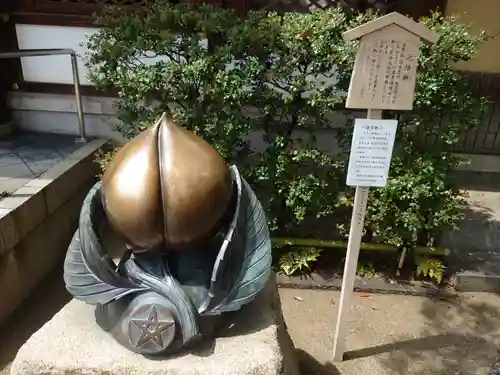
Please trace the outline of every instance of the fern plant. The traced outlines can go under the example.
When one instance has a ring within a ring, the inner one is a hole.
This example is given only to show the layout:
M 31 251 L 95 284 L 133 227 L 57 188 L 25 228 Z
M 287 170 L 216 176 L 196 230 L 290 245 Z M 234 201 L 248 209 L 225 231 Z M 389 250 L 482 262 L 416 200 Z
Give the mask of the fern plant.
M 446 269 L 446 267 L 441 260 L 433 258 L 419 258 L 417 261 L 417 276 L 421 276 L 428 277 L 439 285 L 442 283 Z
M 317 261 L 321 254 L 322 250 L 314 247 L 307 247 L 303 248 L 295 248 L 291 251 L 281 256 L 279 263 L 279 267 L 282 272 L 287 276 L 291 276 L 297 273 L 307 272 L 311 271 L 310 267 L 313 262 Z

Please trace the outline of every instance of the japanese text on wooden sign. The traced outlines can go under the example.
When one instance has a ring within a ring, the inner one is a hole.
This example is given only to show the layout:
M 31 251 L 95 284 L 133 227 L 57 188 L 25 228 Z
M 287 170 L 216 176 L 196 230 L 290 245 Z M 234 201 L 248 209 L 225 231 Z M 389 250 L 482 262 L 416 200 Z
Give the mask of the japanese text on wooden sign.
M 347 185 L 352 186 L 381 187 L 386 186 L 389 172 L 397 127 L 397 120 L 386 120 L 356 119 L 354 129 L 349 160 L 347 180 Z
M 346 108 L 361 108 L 403 110 L 411 110 L 413 106 L 413 95 L 418 60 L 419 38 L 415 35 L 407 32 L 397 25 L 391 25 L 374 32 L 362 38 L 352 76 Z

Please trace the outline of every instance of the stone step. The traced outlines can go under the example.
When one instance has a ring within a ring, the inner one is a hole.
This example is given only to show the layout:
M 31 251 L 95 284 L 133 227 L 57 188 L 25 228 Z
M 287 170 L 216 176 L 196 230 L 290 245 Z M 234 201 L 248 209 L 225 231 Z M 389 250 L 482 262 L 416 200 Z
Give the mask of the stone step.
M 449 231 L 443 234 L 439 246 L 449 248 L 451 252 L 449 263 L 450 267 L 456 272 L 455 281 L 455 287 L 457 291 L 494 292 L 500 292 L 500 192 L 472 189 L 467 191 L 467 207 L 465 211 L 465 217 L 460 224 L 459 230 Z

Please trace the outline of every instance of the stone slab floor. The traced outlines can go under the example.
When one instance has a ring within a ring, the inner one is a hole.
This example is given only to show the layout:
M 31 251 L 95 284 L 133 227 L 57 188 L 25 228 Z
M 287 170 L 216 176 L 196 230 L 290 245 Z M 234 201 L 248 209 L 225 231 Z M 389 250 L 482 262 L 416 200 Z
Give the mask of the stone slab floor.
M 83 144 L 75 142 L 76 138 L 74 136 L 44 133 L 24 132 L 10 136 L 4 140 L 0 140 L 0 194 L 5 193 L 10 194 L 33 179 L 39 176 L 59 162 L 63 158 L 69 155 Z
M 334 321 L 340 296 L 339 292 L 281 289 L 283 310 L 288 327 L 301 361 L 304 375 L 401 375 L 405 374 L 426 375 L 486 375 L 497 358 L 500 341 L 500 296 L 486 293 L 462 294 L 452 299 L 435 299 L 394 295 L 376 295 L 364 293 L 356 294 L 353 303 L 348 342 L 347 360 L 340 364 L 330 364 L 332 354 Z M 9 366 L 18 348 L 42 325 L 70 299 L 65 291 L 61 273 L 53 273 L 12 318 L 0 330 L 0 375 L 7 375 Z

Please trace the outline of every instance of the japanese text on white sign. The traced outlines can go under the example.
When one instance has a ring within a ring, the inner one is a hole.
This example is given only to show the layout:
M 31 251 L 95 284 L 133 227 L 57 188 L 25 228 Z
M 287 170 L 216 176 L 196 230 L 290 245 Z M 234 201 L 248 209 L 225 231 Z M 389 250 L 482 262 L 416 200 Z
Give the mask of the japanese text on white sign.
M 347 185 L 352 186 L 382 187 L 386 186 L 392 155 L 397 127 L 397 120 L 386 120 L 356 119 L 355 123 L 348 168 Z

